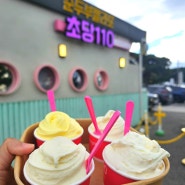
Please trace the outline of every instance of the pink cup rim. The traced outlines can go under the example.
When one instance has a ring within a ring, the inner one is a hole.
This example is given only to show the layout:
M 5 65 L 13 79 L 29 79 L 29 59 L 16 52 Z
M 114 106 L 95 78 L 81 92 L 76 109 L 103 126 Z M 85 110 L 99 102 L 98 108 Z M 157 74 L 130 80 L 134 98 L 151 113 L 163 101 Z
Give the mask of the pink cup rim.
M 91 131 L 90 130 L 90 126 L 92 125 L 89 125 L 88 128 L 88 133 L 92 136 L 97 139 L 99 139 L 100 136 L 96 135 Z M 105 137 L 104 141 L 107 142 L 111 143 L 112 141 L 113 140 L 107 139 Z
M 92 163 L 91 168 L 88 174 L 84 177 L 78 181 L 70 185 L 79 185 L 84 182 L 89 178 L 90 178 L 90 177 L 94 171 L 95 167 L 94 161 L 92 158 L 92 162 L 90 163 Z M 27 174 L 26 169 L 27 161 L 26 161 L 24 166 L 23 169 L 23 173 L 25 177 L 26 180 L 32 185 L 38 185 L 36 184 L 31 180 Z
M 41 138 L 36 135 L 36 130 L 39 128 L 37 127 L 34 131 L 34 133 L 33 133 L 36 139 L 37 139 L 44 142 L 45 141 L 47 140 Z M 79 138 L 82 137 L 83 133 L 84 133 L 84 129 L 82 127 L 82 131 L 81 134 L 80 134 L 77 136 L 73 138 L 70 138 L 68 139 L 75 140 Z M 57 137 L 56 135 L 55 137 Z M 64 135 L 64 137 L 65 137 L 65 136 Z
M 114 166 L 111 165 L 107 163 L 104 150 L 102 154 L 102 155 L 104 162 L 105 164 L 106 162 L 106 164 L 111 170 L 120 175 L 130 179 L 138 181 L 139 180 L 146 180 L 149 178 L 138 178 L 131 175 L 130 176 L 127 174 L 123 172 L 117 171 Z M 156 177 L 159 176 L 165 171 L 165 167 L 164 166 L 163 172 L 162 170 L 161 174 L 157 175 Z M 163 165 L 165 166 L 165 164 L 163 160 L 162 161 Z M 151 178 L 155 178 L 155 177 L 151 177 Z

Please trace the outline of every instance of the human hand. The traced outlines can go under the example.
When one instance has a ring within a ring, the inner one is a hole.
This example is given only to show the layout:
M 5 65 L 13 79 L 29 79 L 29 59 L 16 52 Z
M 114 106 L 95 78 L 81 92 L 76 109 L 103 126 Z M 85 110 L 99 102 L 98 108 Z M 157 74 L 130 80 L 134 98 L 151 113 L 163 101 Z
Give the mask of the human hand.
M 0 185 L 16 185 L 16 181 L 15 183 L 13 168 L 12 169 L 11 164 L 15 157 L 17 155 L 22 156 L 20 155 L 25 155 L 31 153 L 34 149 L 34 144 L 32 144 L 24 143 L 14 138 L 7 138 L 2 144 L 0 147 Z

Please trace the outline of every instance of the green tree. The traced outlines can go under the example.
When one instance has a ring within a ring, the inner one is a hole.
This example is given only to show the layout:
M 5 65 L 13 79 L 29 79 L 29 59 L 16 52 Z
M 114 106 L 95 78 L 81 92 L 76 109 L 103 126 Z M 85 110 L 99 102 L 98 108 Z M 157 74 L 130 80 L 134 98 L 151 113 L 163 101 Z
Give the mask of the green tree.
M 156 57 L 153 55 L 145 55 L 147 56 L 143 56 L 143 81 L 144 85 L 153 84 L 164 82 L 169 80 L 170 76 L 170 68 L 171 62 L 168 58 L 162 57 L 163 58 Z
M 153 55 L 144 55 L 143 58 L 143 85 L 146 86 L 150 84 L 154 84 L 161 83 L 167 81 L 171 78 L 171 72 L 170 68 L 171 62 L 169 59 L 164 57 L 160 58 Z M 135 58 L 136 61 L 139 61 L 139 55 L 134 53 L 130 53 L 131 57 Z

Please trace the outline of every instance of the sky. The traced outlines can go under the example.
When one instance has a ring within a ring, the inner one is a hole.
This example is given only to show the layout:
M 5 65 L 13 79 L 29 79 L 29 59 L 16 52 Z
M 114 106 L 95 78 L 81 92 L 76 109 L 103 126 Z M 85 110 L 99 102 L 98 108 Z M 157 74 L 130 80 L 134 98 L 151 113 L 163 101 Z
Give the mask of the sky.
M 170 67 L 173 68 L 181 67 L 185 67 L 185 1 L 181 0 L 134 0 L 86 0 L 86 1 L 99 8 L 135 26 L 144 31 L 146 31 L 147 35 L 146 39 L 148 46 L 147 54 L 152 54 L 158 57 L 165 57 L 169 59 L 172 63 Z M 132 44 L 131 52 L 139 53 L 139 44 Z

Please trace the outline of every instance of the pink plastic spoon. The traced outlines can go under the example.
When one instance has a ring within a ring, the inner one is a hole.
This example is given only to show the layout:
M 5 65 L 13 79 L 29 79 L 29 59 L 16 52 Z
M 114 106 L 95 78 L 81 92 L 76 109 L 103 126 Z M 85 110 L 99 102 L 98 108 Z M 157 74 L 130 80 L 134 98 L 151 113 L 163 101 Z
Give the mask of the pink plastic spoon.
M 54 92 L 52 90 L 48 90 L 47 93 L 48 100 L 50 105 L 50 110 L 53 111 L 51 112 L 56 111 L 56 107 L 55 100 Z
M 130 101 L 126 102 L 125 119 L 125 123 L 124 134 L 125 135 L 129 132 L 132 120 L 132 116 L 134 107 L 134 102 L 133 101 Z
M 94 126 L 95 129 L 94 134 L 97 135 L 101 135 L 101 132 L 99 128 L 98 127 L 97 120 L 96 122 L 96 117 L 93 105 L 92 100 L 90 96 L 85 96 L 85 99 L 84 97 L 86 104 L 87 108 L 90 116 L 92 120 L 92 122 Z
M 117 110 L 117 111 L 114 112 L 114 113 L 107 124 L 102 134 L 96 143 L 91 152 L 86 161 L 86 173 L 88 174 L 90 170 L 91 166 L 91 162 L 95 154 L 100 146 L 104 139 L 107 135 L 114 124 L 118 118 L 120 116 L 121 112 Z

